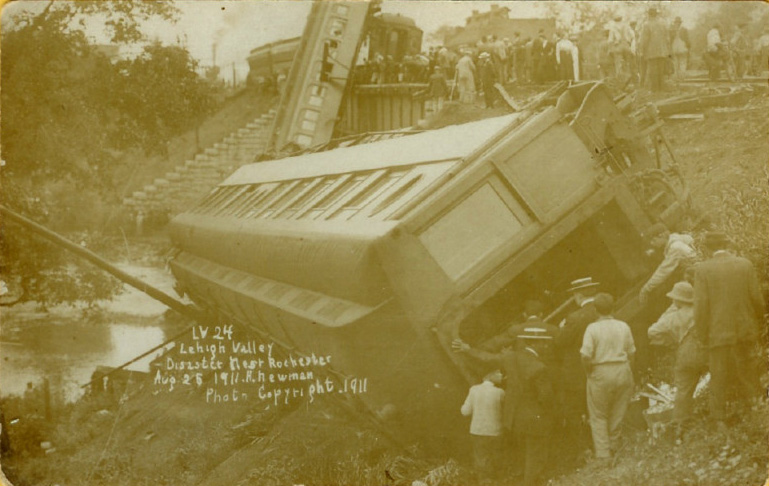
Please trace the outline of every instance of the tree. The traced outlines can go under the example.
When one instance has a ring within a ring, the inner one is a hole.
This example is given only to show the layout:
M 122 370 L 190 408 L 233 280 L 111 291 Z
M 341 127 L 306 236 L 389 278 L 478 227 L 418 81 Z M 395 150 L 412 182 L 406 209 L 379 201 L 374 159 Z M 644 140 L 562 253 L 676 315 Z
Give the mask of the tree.
M 135 59 L 117 62 L 108 84 L 100 84 L 104 91 L 101 95 L 111 100 L 111 107 L 116 117 L 110 122 L 114 129 L 115 147 L 141 146 L 147 152 L 165 152 L 165 144 L 171 137 L 192 128 L 215 107 L 215 102 L 211 84 L 196 74 L 197 63 L 186 50 L 178 46 L 164 46 L 159 43 L 152 43 L 145 48 L 142 54 Z
M 195 73 L 195 64 L 185 49 L 150 44 L 137 59 L 118 62 L 110 60 L 89 43 L 84 30 L 84 19 L 91 15 L 99 18 L 109 38 L 118 43 L 133 42 L 141 38 L 141 21 L 153 17 L 172 20 L 176 11 L 171 2 L 136 2 L 120 0 L 109 2 L 50 2 L 39 13 L 21 12 L 10 22 L 3 18 L 0 104 L 3 110 L 0 125 L 3 163 L 0 172 L 3 205 L 60 231 L 83 230 L 70 223 L 114 199 L 112 174 L 116 168 L 116 150 L 136 145 L 149 151 L 162 151 L 168 138 L 189 127 L 212 106 L 212 94 Z M 0 277 L 8 286 L 22 289 L 18 300 L 36 300 L 44 304 L 84 299 L 90 301 L 109 296 L 119 287 L 115 280 L 75 261 L 53 246 L 25 233 L 22 229 L 4 223 L 0 229 Z M 89 246 L 99 241 L 97 231 L 76 236 Z M 72 199 L 81 200 L 75 212 Z
M 435 44 L 442 45 L 445 43 L 446 39 L 450 38 L 456 34 L 457 30 L 461 30 L 461 27 L 444 24 L 440 26 L 434 31 L 428 34 L 427 38 L 430 42 Z

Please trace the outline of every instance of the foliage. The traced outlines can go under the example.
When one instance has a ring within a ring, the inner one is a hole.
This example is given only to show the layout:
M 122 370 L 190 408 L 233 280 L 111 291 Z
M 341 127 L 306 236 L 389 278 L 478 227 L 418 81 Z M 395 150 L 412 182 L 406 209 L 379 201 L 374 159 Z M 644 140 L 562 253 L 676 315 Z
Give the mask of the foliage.
M 177 13 L 171 2 L 135 2 L 121 0 L 112 2 L 49 2 L 42 11 L 20 11 L 10 20 L 3 18 L 1 75 L 4 88 L 0 91 L 3 164 L 0 173 L 2 204 L 58 231 L 101 227 L 109 216 L 108 206 L 116 204 L 114 173 L 119 173 L 119 151 L 138 146 L 148 152 L 164 152 L 168 140 L 192 127 L 213 108 L 213 89 L 195 73 L 196 64 L 184 48 L 150 43 L 136 59 L 114 62 L 88 41 L 86 26 L 97 22 L 115 44 L 140 40 L 142 22 L 153 17 L 172 21 Z M 21 300 L 35 299 L 47 304 L 83 299 L 89 302 L 108 297 L 120 286 L 112 278 L 81 266 L 52 245 L 33 237 L 16 225 L 4 225 L 0 231 L 0 275 L 9 286 L 23 289 Z
M 699 16 L 695 25 L 689 33 L 692 46 L 692 51 L 701 54 L 706 50 L 706 40 L 707 32 L 716 24 L 720 25 L 721 38 L 726 41 L 730 40 L 737 26 L 741 24 L 745 26 L 745 33 L 749 40 L 758 38 L 763 32 L 769 22 L 769 10 L 766 5 L 759 2 L 722 2 L 716 8 L 705 12 Z
M 123 148 L 134 146 L 142 147 L 148 152 L 166 152 L 165 144 L 171 137 L 195 126 L 202 117 L 212 111 L 214 103 L 210 84 L 196 74 L 197 63 L 184 48 L 177 46 L 164 46 L 159 43 L 153 43 L 145 47 L 141 55 L 135 59 L 118 62 L 111 73 L 110 82 L 101 84 L 101 96 L 110 99 L 115 118 L 103 121 L 112 123 L 116 127 L 114 140 L 116 147 Z

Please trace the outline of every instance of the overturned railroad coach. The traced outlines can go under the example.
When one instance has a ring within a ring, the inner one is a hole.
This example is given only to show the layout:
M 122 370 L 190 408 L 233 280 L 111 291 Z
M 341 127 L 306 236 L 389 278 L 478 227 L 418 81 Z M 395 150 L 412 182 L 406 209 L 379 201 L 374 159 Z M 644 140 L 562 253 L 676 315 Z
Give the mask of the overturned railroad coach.
M 172 220 L 172 238 L 177 251 L 171 266 L 182 290 L 195 301 L 308 354 L 331 355 L 336 371 L 367 378 L 367 392 L 361 396 L 371 410 L 389 410 L 393 429 L 433 450 L 466 441 L 467 425 L 458 413 L 470 382 L 479 379 L 450 348 L 451 339 L 461 337 L 472 344 L 497 334 L 519 315 L 526 298 L 544 298 L 555 324 L 567 310 L 565 290 L 571 280 L 590 275 L 618 297 L 623 317 L 632 320 L 638 308 L 633 296 L 657 263 L 649 259 L 643 232 L 656 220 L 674 225 L 686 209 L 686 193 L 672 166 L 666 168 L 653 135 L 658 126 L 653 121 L 625 116 L 601 83 L 576 85 L 563 93 L 555 106 L 414 134 L 406 132 L 368 137 L 382 140 L 357 145 L 350 141 L 336 144 L 337 148 L 242 167 L 193 208 Z

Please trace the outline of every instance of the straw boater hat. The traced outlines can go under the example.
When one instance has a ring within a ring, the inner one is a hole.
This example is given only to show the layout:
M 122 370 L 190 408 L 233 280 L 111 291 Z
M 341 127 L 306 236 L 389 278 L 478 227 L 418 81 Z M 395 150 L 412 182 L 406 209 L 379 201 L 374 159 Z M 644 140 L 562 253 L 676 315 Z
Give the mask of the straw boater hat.
M 600 283 L 593 282 L 592 277 L 583 278 L 577 279 L 571 282 L 571 287 L 567 290 L 570 292 L 587 288 L 597 287 Z
M 551 340 L 554 338 L 548 334 L 546 330 L 532 327 L 533 328 L 524 328 L 522 332 L 516 336 L 518 339 L 531 340 Z
M 683 281 L 681 282 L 677 282 L 669 293 L 665 294 L 671 299 L 687 303 L 694 303 L 694 290 L 691 284 L 687 282 Z

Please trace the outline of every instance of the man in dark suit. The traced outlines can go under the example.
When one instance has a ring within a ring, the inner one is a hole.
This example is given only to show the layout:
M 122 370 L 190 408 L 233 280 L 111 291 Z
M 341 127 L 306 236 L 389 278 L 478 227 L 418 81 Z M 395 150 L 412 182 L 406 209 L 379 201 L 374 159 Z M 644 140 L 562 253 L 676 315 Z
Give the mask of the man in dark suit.
M 554 388 L 549 370 L 542 358 L 552 340 L 551 336 L 525 329 L 522 334 L 516 336 L 518 344 L 516 351 L 506 350 L 500 353 L 492 353 L 472 348 L 461 340 L 455 340 L 452 345 L 454 349 L 484 362 L 499 366 L 504 372 L 506 379 L 502 422 L 505 429 L 511 434 L 516 447 L 515 461 L 523 461 L 523 484 L 527 486 L 542 484 L 544 480 L 549 458 L 550 440 L 556 420 Z
M 573 463 L 578 459 L 578 455 L 591 447 L 590 432 L 586 421 L 587 413 L 586 378 L 582 365 L 580 352 L 586 327 L 599 318 L 594 304 L 594 300 L 599 284 L 588 277 L 572 281 L 570 291 L 579 308 L 568 315 L 561 325 L 561 330 L 554 342 L 556 351 L 561 360 L 560 404 L 562 409 L 564 432 L 561 436 L 561 444 L 560 451 L 564 458 L 564 463 Z
M 761 329 L 764 313 L 764 304 L 755 269 L 749 260 L 734 255 L 727 250 L 728 240 L 724 233 L 707 233 L 705 240 L 706 249 L 713 254 L 711 258 L 695 266 L 695 290 L 694 313 L 695 328 L 701 340 L 708 349 L 708 359 L 711 376 L 710 412 L 713 419 L 717 421 L 719 429 L 725 430 L 726 396 L 729 383 L 737 383 L 742 398 L 757 399 L 760 395 L 758 347 L 765 341 L 765 330 Z

